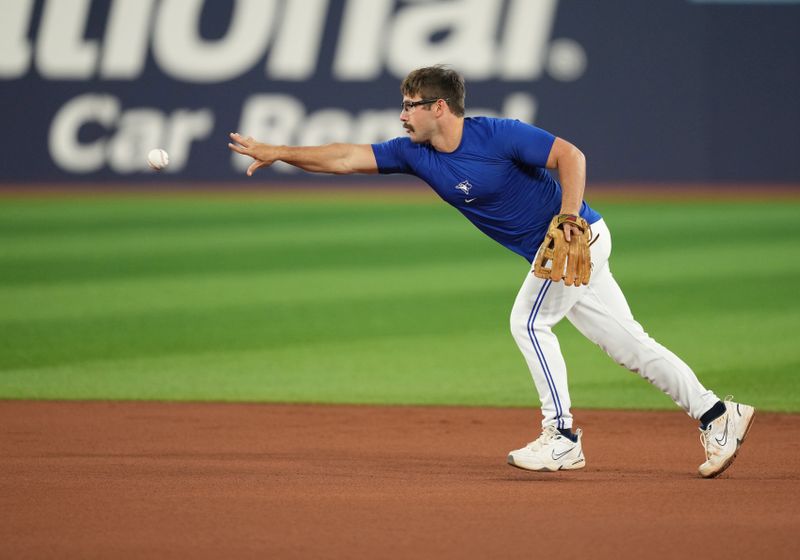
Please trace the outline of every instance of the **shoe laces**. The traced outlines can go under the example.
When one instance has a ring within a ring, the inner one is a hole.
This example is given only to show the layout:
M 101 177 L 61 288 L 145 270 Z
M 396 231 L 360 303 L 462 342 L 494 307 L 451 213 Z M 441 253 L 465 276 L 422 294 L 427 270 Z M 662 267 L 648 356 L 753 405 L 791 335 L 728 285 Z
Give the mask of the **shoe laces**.
M 706 460 L 711 460 L 711 453 L 708 445 L 707 444 L 711 435 L 711 426 L 709 425 L 705 430 L 701 430 L 700 436 L 700 440 L 705 452 Z
M 540 448 L 547 444 L 560 434 L 558 430 L 555 426 L 546 426 L 543 430 L 539 437 L 535 440 L 528 443 L 527 447 L 535 450 Z

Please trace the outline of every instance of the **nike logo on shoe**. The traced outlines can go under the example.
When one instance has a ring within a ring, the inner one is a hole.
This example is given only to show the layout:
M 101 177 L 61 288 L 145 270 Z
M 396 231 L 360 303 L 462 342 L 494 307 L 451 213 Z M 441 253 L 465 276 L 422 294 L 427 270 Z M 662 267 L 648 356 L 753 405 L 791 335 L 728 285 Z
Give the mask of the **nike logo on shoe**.
M 467 203 L 470 203 L 475 200 L 477 199 L 475 198 L 468 198 L 470 199 L 465 199 L 466 204 Z
M 557 454 L 555 450 L 551 451 L 551 456 L 553 460 L 559 460 L 571 451 L 572 451 L 572 448 L 571 448 Z
M 728 437 L 728 431 L 730 423 L 726 417 L 725 430 L 723 434 L 722 439 L 715 437 L 716 442 L 722 447 L 726 445 Z

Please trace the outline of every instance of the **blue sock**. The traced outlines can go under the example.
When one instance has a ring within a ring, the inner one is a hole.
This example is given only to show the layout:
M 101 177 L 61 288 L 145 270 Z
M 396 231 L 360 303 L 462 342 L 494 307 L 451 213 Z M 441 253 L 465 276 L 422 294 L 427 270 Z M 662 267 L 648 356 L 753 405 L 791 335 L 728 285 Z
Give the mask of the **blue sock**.
M 701 429 L 704 430 L 708 427 L 708 425 L 721 416 L 727 411 L 725 405 L 722 401 L 718 401 L 715 405 L 701 416 L 700 421 L 701 425 Z
M 557 430 L 561 433 L 560 434 L 574 442 L 578 442 L 578 438 L 577 435 L 573 433 L 571 429 L 567 428 L 565 429 L 559 429 Z

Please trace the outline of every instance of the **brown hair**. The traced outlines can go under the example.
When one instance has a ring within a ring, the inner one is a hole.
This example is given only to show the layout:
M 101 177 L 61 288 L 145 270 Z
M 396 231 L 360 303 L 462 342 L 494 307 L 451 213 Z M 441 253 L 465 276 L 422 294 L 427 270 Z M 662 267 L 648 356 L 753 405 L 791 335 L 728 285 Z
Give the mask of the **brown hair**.
M 465 101 L 465 85 L 463 77 L 457 72 L 444 65 L 435 65 L 414 70 L 404 79 L 400 87 L 402 94 L 412 97 L 418 95 L 424 99 L 434 98 L 447 100 L 448 106 L 453 114 L 460 117 L 464 115 Z

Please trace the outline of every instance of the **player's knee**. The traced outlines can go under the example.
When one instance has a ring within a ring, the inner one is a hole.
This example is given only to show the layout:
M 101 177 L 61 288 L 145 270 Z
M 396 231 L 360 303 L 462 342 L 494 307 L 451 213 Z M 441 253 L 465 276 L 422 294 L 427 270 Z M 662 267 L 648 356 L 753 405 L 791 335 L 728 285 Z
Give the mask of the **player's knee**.
M 527 338 L 529 310 L 526 306 L 515 304 L 510 316 L 510 320 L 509 324 L 512 335 L 516 338 Z

